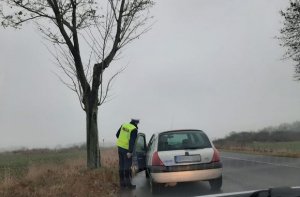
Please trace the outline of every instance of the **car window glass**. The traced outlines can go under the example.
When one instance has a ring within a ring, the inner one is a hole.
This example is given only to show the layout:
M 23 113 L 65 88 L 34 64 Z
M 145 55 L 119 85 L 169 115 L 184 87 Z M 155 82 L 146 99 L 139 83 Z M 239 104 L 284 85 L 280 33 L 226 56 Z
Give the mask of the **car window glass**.
M 145 140 L 143 136 L 139 136 L 137 139 L 136 146 L 136 152 L 142 152 L 146 150 L 144 150 L 145 144 Z
M 155 138 L 155 136 L 153 135 L 149 144 L 149 148 L 148 146 L 150 152 L 151 151 L 155 148 L 154 147 L 155 142 L 154 144 Z
M 151 144 L 153 143 L 154 135 L 152 135 L 150 139 L 148 144 L 148 148 L 150 148 Z
M 208 148 L 212 146 L 211 145 L 210 142 L 207 137 L 203 132 L 197 131 L 185 131 L 177 132 L 179 131 L 175 132 L 168 132 L 164 133 L 159 136 L 158 146 L 158 150 L 161 151 L 173 150 L 186 149 Z
M 168 135 L 167 140 L 168 144 L 171 145 L 177 145 L 182 143 L 182 141 L 187 140 L 188 140 L 188 135 L 185 133 L 181 134 L 178 134 Z

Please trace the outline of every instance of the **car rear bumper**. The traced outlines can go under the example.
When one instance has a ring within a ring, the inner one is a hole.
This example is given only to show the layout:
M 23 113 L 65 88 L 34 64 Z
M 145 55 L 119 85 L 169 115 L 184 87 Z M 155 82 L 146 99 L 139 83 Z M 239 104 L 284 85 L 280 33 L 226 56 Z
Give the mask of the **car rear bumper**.
M 220 168 L 218 169 L 196 170 L 192 171 L 169 172 L 153 173 L 151 173 L 151 176 L 154 182 L 161 183 L 183 182 L 194 181 L 204 181 L 219 178 L 222 174 L 222 168 Z
M 208 180 L 215 179 L 221 176 L 222 174 L 222 163 L 218 162 L 216 163 L 203 164 L 191 165 L 169 166 L 152 166 L 149 170 L 152 178 L 154 182 L 161 183 L 181 182 L 196 181 L 203 181 Z

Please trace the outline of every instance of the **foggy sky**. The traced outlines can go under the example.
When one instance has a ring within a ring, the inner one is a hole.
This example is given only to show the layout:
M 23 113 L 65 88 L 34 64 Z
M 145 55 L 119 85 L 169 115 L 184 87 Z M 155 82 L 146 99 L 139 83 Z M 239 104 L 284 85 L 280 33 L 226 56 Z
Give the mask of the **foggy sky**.
M 115 62 L 105 72 L 107 77 L 123 66 L 129 65 L 115 82 L 111 94 L 113 99 L 99 109 L 99 128 L 100 142 L 104 138 L 106 143 L 115 141 L 115 132 L 123 122 L 129 121 L 131 117 L 140 119 L 140 132 L 145 132 L 149 140 L 151 133 L 171 129 L 192 128 L 204 130 L 212 139 L 222 137 L 232 131 L 253 130 L 286 122 L 292 122 L 300 119 L 300 83 L 293 80 L 294 71 L 293 62 L 281 60 L 285 50 L 279 46 L 279 41 L 273 37 L 278 36 L 282 19 L 278 11 L 287 7 L 289 2 L 285 0 L 188 0 L 164 0 L 157 2 L 151 12 L 156 21 L 151 31 L 129 45 L 123 50 L 120 61 Z M 0 148 L 23 147 L 54 147 L 58 145 L 68 145 L 86 141 L 85 122 L 85 115 L 79 105 L 76 95 L 62 84 L 53 72 L 58 71 L 38 32 L 30 25 L 26 25 L 22 30 L 0 29 Z

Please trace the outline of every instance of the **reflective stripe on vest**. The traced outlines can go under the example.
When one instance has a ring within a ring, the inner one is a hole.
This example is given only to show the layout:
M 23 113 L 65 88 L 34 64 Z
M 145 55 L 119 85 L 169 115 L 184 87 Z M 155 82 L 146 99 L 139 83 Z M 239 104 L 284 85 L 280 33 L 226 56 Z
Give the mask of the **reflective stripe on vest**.
M 137 128 L 133 125 L 129 123 L 126 123 L 122 125 L 120 131 L 119 136 L 117 142 L 117 146 L 118 146 L 127 150 L 129 150 L 129 144 L 131 133 L 134 129 L 135 129 Z

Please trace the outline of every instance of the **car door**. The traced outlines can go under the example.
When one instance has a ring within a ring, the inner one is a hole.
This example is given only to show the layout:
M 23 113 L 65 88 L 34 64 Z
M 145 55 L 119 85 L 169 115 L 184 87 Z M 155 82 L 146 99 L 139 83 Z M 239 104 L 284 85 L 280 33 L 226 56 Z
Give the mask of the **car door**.
M 147 150 L 146 141 L 146 137 L 144 133 L 138 133 L 135 143 L 134 150 L 133 149 L 132 163 L 132 167 L 135 172 L 140 172 L 146 169 L 146 158 Z
M 146 168 L 150 166 L 151 166 L 152 160 L 152 156 L 155 149 L 154 147 L 155 145 L 155 141 L 156 137 L 155 134 L 153 134 L 149 141 L 147 148 L 146 161 Z

